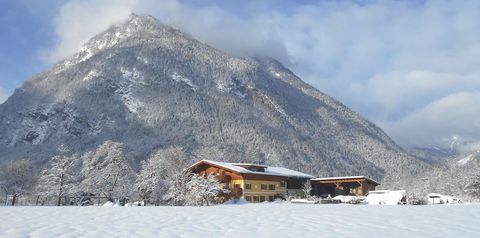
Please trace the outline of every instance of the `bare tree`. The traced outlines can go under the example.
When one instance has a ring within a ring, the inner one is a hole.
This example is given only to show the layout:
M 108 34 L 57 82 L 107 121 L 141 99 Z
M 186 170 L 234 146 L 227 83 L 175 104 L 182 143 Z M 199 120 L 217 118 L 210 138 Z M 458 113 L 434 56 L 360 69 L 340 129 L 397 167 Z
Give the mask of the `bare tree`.
M 466 185 L 464 191 L 471 196 L 477 199 L 480 199 L 480 175 L 476 175 L 478 176 L 474 176 L 471 180 L 471 182 Z
M 77 164 L 73 157 L 68 155 L 69 151 L 63 144 L 58 149 L 58 155 L 52 157 L 47 168 L 43 169 L 40 176 L 38 185 L 37 186 L 37 190 L 43 194 L 49 196 L 55 196 L 57 206 L 60 206 L 61 204 L 62 197 L 70 192 L 73 188 L 73 183 L 75 180 L 75 173 L 74 169 Z
M 137 178 L 135 186 L 139 197 L 145 202 L 152 200 L 156 200 L 157 204 L 167 191 L 169 182 L 173 179 L 175 175 L 181 173 L 188 165 L 188 159 L 183 150 L 179 147 L 171 147 L 166 149 L 161 149 L 157 151 L 147 160 L 142 162 L 142 168 Z
M 129 193 L 131 192 L 132 182 L 134 179 L 134 172 L 130 161 L 128 161 L 123 151 L 123 144 L 110 141 L 106 141 L 93 153 L 88 153 L 84 156 L 85 164 L 82 170 L 84 177 L 83 185 L 86 190 L 103 195 L 110 201 L 114 201 L 114 199 L 120 199 L 128 197 Z
M 36 169 L 34 165 L 31 160 L 25 159 L 21 159 L 8 162 L 6 165 L 1 167 L 0 174 L 0 180 L 3 188 L 6 194 L 6 200 L 7 202 L 8 194 L 12 195 L 12 199 L 11 204 L 13 206 L 16 204 L 18 197 L 27 192 L 33 187 L 36 181 Z

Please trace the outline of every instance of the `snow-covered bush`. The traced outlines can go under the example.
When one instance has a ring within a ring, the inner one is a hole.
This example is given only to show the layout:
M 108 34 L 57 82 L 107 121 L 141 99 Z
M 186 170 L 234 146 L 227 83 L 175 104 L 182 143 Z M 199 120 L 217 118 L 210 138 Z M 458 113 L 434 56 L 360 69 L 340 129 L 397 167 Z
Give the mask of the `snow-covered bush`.
M 303 193 L 306 198 L 311 198 L 311 191 L 312 189 L 311 182 L 308 180 L 303 184 L 301 189 Z

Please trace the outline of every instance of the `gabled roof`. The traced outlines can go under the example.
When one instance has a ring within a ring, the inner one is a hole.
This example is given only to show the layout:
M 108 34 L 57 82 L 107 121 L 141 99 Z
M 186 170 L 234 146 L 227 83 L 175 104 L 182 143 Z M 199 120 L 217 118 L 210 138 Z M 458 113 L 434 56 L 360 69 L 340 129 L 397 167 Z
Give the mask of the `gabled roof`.
M 231 165 L 243 167 L 251 167 L 249 166 L 254 167 L 266 168 L 269 166 L 264 165 L 249 163 L 230 163 Z
M 363 179 L 367 180 L 378 185 L 380 185 L 380 183 L 376 181 L 365 176 L 344 176 L 342 177 L 332 177 L 316 178 L 310 179 L 313 181 L 325 181 L 342 180 L 348 180 Z
M 238 163 L 231 163 L 223 162 L 208 160 L 200 160 L 189 167 L 192 168 L 202 163 L 205 163 L 216 166 L 235 172 L 243 174 L 253 174 L 266 175 L 286 177 L 299 178 L 306 178 L 310 179 L 315 177 L 314 176 L 297 171 L 281 167 L 272 167 L 264 165 L 253 165 L 256 166 L 260 166 L 265 168 L 265 172 L 256 171 L 252 171 L 238 165 Z M 243 165 L 248 165 L 246 164 L 240 164 Z

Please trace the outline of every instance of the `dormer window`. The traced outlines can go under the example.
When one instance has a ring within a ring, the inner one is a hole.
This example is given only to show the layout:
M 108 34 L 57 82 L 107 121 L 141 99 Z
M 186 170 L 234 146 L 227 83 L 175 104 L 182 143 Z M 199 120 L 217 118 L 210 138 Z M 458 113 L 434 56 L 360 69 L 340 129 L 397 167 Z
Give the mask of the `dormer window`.
M 265 172 L 265 168 L 267 168 L 267 166 L 255 164 L 245 163 L 235 163 L 237 164 L 233 164 L 233 165 L 241 167 L 251 171 L 258 172 Z

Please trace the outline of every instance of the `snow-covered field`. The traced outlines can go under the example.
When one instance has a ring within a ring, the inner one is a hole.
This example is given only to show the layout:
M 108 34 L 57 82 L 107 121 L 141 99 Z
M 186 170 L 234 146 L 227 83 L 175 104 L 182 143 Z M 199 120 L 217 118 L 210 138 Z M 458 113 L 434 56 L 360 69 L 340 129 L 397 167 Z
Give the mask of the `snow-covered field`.
M 208 207 L 0 207 L 0 237 L 225 237 L 354 237 L 480 237 L 480 204 L 453 205 L 409 206 L 328 205 L 273 203 L 267 204 L 227 205 Z

